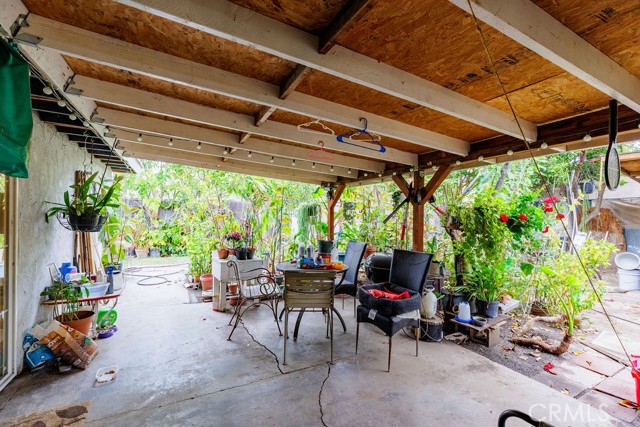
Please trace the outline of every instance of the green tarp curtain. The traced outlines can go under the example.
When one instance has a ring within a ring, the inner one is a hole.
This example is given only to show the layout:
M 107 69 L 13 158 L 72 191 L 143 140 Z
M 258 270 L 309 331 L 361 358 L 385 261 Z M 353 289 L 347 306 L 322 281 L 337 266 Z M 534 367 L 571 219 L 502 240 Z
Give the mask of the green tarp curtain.
M 29 65 L 20 54 L 15 46 L 10 44 L 0 37 L 0 173 L 13 177 L 28 178 L 28 170 L 29 148 L 33 125 L 30 92 Z

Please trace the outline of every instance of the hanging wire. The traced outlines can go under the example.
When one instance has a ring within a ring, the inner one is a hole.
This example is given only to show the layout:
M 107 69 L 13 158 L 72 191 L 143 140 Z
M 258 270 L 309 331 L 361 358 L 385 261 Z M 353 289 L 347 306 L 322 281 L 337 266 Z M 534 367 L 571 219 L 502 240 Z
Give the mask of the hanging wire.
M 478 20 L 472 7 L 471 0 L 467 0 L 468 5 L 477 31 L 478 31 L 484 49 L 494 71 L 510 110 L 518 127 L 519 131 L 531 158 L 535 169 L 539 177 L 548 196 L 551 197 L 552 193 L 544 176 L 541 171 L 528 141 L 527 140 L 518 118 L 492 56 L 488 48 L 488 46 Z M 616 336 L 631 366 L 633 366 L 632 360 L 629 353 L 616 329 L 612 319 L 608 312 L 594 283 L 592 278 L 589 274 L 564 220 L 560 219 L 562 225 L 572 249 L 575 253 L 580 265 L 586 276 L 602 309 Z M 551 198 L 554 209 L 557 214 L 560 213 L 556 202 Z

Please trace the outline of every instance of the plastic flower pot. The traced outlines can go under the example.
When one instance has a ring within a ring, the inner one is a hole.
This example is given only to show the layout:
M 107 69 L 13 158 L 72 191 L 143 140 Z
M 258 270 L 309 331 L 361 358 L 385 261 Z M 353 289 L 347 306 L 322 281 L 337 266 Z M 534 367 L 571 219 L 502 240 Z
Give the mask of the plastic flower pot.
M 247 250 L 243 248 L 239 249 L 237 249 L 235 250 L 236 254 L 236 258 L 239 260 L 246 260 L 247 258 Z

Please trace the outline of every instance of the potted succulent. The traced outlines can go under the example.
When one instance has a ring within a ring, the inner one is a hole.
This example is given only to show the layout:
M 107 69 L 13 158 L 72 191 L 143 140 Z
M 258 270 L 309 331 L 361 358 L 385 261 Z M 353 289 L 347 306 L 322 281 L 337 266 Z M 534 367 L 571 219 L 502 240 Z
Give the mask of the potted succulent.
M 104 173 L 97 183 L 98 171 L 87 178 L 84 183 L 73 185 L 69 187 L 74 190 L 74 195 L 70 195 L 68 190 L 63 193 L 63 203 L 51 202 L 46 202 L 52 206 L 45 214 L 45 220 L 48 224 L 50 218 L 55 216 L 64 224 L 65 220 L 70 230 L 84 232 L 93 232 L 100 231 L 106 220 L 107 207 L 118 207 L 119 192 L 122 176 L 116 177 L 112 185 L 104 185 Z
M 80 304 L 78 300 L 89 296 L 89 290 L 85 287 L 77 286 L 59 280 L 55 280 L 52 286 L 46 288 L 40 295 L 56 302 L 53 306 L 53 315 L 54 319 L 88 336 L 90 332 L 90 330 L 95 313 L 92 311 L 80 310 Z M 90 283 L 86 277 L 82 283 Z

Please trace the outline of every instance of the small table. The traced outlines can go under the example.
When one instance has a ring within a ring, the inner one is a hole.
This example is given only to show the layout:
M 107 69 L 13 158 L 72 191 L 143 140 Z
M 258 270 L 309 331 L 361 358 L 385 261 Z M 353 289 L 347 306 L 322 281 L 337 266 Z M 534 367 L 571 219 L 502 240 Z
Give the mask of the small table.
M 334 271 L 337 273 L 345 273 L 349 268 L 345 263 L 341 269 L 314 269 L 310 268 L 306 269 L 297 267 L 296 263 L 286 262 L 280 263 L 275 266 L 276 270 L 284 273 L 288 271 L 302 272 L 305 273 L 309 272 L 309 273 L 321 271 Z M 294 330 L 294 341 L 297 339 L 300 322 L 305 309 L 301 309 L 301 310 L 298 316 Z M 343 327 L 344 332 L 346 333 L 346 325 L 340 313 L 334 307 L 333 311 L 337 316 L 341 323 Z
M 106 304 L 110 302 L 114 303 L 111 308 L 112 310 L 116 307 L 118 300 L 122 293 L 123 289 L 119 290 L 114 292 L 114 293 L 102 296 L 82 298 L 78 298 L 78 303 L 89 303 L 91 306 L 93 312 L 95 313 L 92 321 L 91 330 L 91 338 L 96 339 L 98 335 L 97 325 L 98 311 L 99 313 L 100 303 Z M 52 301 L 48 300 L 41 303 L 44 305 L 50 305 L 63 304 L 66 302 L 61 300 Z
M 228 283 L 235 280 L 235 275 L 226 263 L 233 260 L 238 266 L 238 271 L 240 275 L 239 280 L 247 280 L 255 278 L 255 273 L 246 273 L 252 270 L 263 267 L 265 267 L 266 261 L 257 257 L 250 260 L 237 260 L 234 255 L 224 259 L 217 258 L 217 251 L 212 252 L 212 272 L 214 280 L 213 287 L 213 292 L 212 307 L 214 311 L 222 312 L 226 311 L 226 288 Z
M 468 329 L 470 333 L 470 339 L 475 342 L 481 343 L 490 348 L 498 344 L 500 340 L 500 333 L 503 325 L 509 317 L 508 315 L 500 315 L 497 317 L 488 319 L 487 323 L 481 327 L 474 324 L 470 324 L 458 321 L 453 318 L 449 320 L 456 325 L 456 331 L 458 331 L 460 327 L 464 327 Z M 487 338 L 479 338 L 478 336 L 480 332 L 485 332 Z

